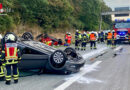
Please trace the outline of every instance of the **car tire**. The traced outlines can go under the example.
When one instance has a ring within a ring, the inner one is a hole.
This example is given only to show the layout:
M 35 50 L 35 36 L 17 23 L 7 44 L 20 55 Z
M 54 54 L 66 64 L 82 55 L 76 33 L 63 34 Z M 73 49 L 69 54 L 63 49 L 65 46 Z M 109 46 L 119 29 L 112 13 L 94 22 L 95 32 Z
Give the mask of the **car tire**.
M 7 32 L 4 36 L 2 40 L 1 41 L 2 44 L 5 44 L 7 40 L 5 39 L 7 39 L 7 35 L 12 34 L 15 36 L 15 41 L 17 41 L 18 37 L 16 36 L 17 35 L 12 32 Z
M 71 47 L 69 47 L 65 49 L 64 52 L 69 54 L 69 52 L 77 53 L 76 52 L 76 50 Z
M 67 48 L 63 51 L 66 53 L 67 57 L 68 55 L 74 58 L 77 58 L 77 55 L 76 50 L 70 47 Z
M 50 56 L 49 63 L 52 69 L 56 70 L 60 70 L 64 68 L 67 58 L 63 51 L 59 50 L 57 50 Z
M 33 40 L 34 38 L 31 32 L 25 32 L 22 36 L 23 39 L 28 40 Z

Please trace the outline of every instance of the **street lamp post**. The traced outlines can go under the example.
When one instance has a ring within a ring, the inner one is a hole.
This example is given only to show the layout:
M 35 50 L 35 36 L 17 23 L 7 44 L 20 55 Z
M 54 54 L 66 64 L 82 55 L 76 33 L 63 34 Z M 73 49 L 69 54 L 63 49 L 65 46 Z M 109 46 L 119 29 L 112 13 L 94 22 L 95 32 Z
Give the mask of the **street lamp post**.
M 100 20 L 99 31 L 103 30 L 102 29 L 102 14 L 100 14 Z

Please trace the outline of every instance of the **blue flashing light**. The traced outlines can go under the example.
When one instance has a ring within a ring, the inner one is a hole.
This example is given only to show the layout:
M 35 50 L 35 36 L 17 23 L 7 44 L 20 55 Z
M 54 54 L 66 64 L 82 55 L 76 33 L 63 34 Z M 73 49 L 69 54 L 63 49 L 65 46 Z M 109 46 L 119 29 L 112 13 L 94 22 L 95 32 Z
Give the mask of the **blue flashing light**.
M 130 22 L 130 18 L 129 19 L 128 17 L 127 22 Z
M 120 31 L 119 30 L 118 35 L 123 36 L 124 36 L 128 33 L 124 31 L 125 32 L 121 31 Z

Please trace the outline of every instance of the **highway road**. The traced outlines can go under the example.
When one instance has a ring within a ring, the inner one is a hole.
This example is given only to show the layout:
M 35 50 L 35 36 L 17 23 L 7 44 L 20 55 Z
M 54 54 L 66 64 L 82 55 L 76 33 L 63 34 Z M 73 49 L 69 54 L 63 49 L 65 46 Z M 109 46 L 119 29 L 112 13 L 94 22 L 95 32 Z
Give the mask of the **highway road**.
M 90 50 L 88 45 L 87 48 L 89 48 L 85 51 L 78 51 L 84 58 L 86 61 L 85 67 L 81 68 L 80 72 L 74 74 L 68 75 L 59 75 L 49 74 L 35 75 L 24 77 L 20 77 L 19 82 L 18 84 L 14 84 L 12 81 L 12 85 L 8 86 L 4 84 L 6 82 L 0 82 L 0 90 L 130 90 L 130 85 L 129 87 L 130 81 L 130 77 L 129 79 L 130 71 L 130 63 L 129 56 L 130 52 L 130 47 L 129 45 L 125 45 L 119 46 L 114 49 L 112 49 L 104 44 L 99 44 L 97 50 Z

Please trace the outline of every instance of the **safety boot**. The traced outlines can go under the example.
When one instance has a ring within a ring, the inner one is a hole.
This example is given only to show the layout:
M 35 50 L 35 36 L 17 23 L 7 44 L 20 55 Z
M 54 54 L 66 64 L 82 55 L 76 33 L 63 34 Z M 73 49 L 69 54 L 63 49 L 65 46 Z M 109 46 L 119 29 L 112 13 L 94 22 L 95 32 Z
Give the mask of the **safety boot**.
M 11 84 L 11 81 L 5 81 L 7 82 L 4 84 L 9 85 Z
M 98 49 L 96 47 L 93 49 Z
M 0 81 L 4 81 L 5 79 L 5 77 L 0 77 Z
M 18 84 L 18 80 L 14 80 L 15 85 L 17 82 Z

